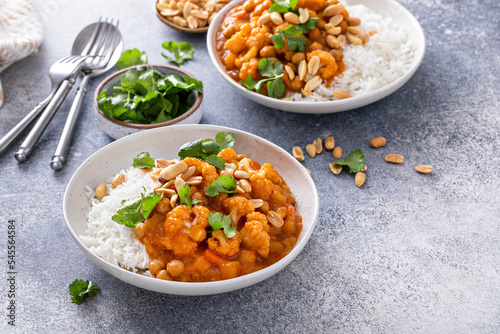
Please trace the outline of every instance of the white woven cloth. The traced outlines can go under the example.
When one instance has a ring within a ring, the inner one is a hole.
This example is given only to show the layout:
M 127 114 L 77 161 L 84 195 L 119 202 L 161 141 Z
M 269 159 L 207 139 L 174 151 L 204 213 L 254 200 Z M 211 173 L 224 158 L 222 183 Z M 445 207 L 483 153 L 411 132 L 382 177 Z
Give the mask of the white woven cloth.
M 37 51 L 43 37 L 42 26 L 35 12 L 33 4 L 31 0 L 0 0 L 0 72 L 13 63 Z M 3 92 L 0 81 L 0 107 L 3 102 Z

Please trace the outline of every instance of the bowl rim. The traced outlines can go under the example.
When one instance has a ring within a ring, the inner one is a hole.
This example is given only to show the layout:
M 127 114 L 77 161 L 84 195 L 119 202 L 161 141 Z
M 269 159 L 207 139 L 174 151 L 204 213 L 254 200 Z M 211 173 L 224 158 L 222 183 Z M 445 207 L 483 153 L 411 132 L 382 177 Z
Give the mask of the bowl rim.
M 238 93 L 255 102 L 271 108 L 283 110 L 289 112 L 312 114 L 325 114 L 355 109 L 369 105 L 382 99 L 392 94 L 404 85 L 415 73 L 424 59 L 426 48 L 426 44 L 425 35 L 421 25 L 411 12 L 395 0 L 380 0 L 397 9 L 404 13 L 411 23 L 416 29 L 415 31 L 418 37 L 415 41 L 415 56 L 408 71 L 394 81 L 373 91 L 346 99 L 322 101 L 289 101 L 269 97 L 246 89 L 230 77 L 223 67 L 218 55 L 216 38 L 217 32 L 224 18 L 229 11 L 247 0 L 234 0 L 224 6 L 212 22 L 207 33 L 207 49 L 212 62 L 219 73 Z
M 113 79 L 129 70 L 151 66 L 155 68 L 163 68 L 178 72 L 197 80 L 199 80 L 189 72 L 183 69 L 174 66 L 166 65 L 159 65 L 141 64 L 128 67 L 113 73 L 105 78 L 98 86 L 95 91 L 93 101 L 96 112 L 97 111 L 98 115 L 115 124 L 129 128 L 137 129 L 141 130 L 150 129 L 166 126 L 173 125 L 187 118 L 194 113 L 200 106 L 203 100 L 203 93 L 197 92 L 197 98 L 195 102 L 188 111 L 177 117 L 165 122 L 150 124 L 141 124 L 124 122 L 116 119 L 109 119 L 104 112 L 99 109 L 97 99 L 99 95 L 102 91 L 104 86 Z
M 219 294 L 241 289 L 258 283 L 275 275 L 293 261 L 302 251 L 308 242 L 318 222 L 320 204 L 318 191 L 315 183 L 302 164 L 292 157 L 289 153 L 279 146 L 264 138 L 246 131 L 222 126 L 205 124 L 181 124 L 168 127 L 152 129 L 135 133 L 112 142 L 96 151 L 81 164 L 72 176 L 66 187 L 63 197 L 63 213 L 66 227 L 76 243 L 89 259 L 111 275 L 129 284 L 156 292 L 177 295 L 191 295 L 195 296 Z M 103 152 L 109 150 L 123 142 L 134 141 L 136 137 L 146 136 L 153 133 L 163 131 L 173 131 L 184 128 L 195 128 L 190 131 L 200 128 L 216 131 L 230 131 L 236 134 L 248 135 L 257 139 L 266 145 L 290 157 L 290 163 L 300 167 L 303 175 L 307 181 L 307 186 L 311 189 L 313 197 L 311 212 L 311 224 L 309 230 L 302 229 L 301 236 L 304 232 L 303 238 L 299 240 L 289 253 L 277 262 L 270 266 L 249 274 L 226 280 L 207 282 L 187 282 L 165 281 L 130 271 L 107 261 L 93 253 L 82 241 L 70 222 L 69 204 L 71 203 L 70 196 L 72 190 L 76 189 L 75 184 L 80 173 L 92 163 L 90 162 Z

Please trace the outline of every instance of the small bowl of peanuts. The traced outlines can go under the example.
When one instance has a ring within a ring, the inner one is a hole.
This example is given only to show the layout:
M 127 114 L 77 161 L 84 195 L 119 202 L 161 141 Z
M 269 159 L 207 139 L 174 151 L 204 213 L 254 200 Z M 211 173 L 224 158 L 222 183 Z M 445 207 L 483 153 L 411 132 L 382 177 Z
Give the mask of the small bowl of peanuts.
M 230 0 L 190 0 L 186 1 L 178 0 L 158 0 L 156 4 L 157 17 L 167 25 L 179 31 L 190 33 L 206 33 L 210 24 L 218 13 Z

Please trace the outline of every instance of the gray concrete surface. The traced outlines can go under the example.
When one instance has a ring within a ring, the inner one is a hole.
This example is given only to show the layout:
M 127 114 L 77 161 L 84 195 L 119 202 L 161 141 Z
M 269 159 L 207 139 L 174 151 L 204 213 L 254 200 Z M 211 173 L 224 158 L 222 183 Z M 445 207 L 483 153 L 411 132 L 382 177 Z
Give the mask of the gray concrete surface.
M 60 172 L 51 171 L 49 164 L 70 103 L 66 101 L 26 163 L 19 165 L 13 156 L 20 139 L 0 159 L 0 255 L 0 332 L 39 333 L 185 333 L 500 333 L 500 146 L 499 57 L 498 16 L 500 8 L 497 0 L 473 1 L 405 0 L 401 1 L 421 22 L 427 38 L 427 54 L 415 76 L 398 92 L 377 103 L 357 110 L 329 115 L 299 115 L 268 109 L 243 98 L 231 89 L 216 72 L 209 60 L 203 35 L 187 35 L 171 30 L 155 18 L 152 1 L 96 1 L 36 0 L 37 7 L 44 21 L 45 39 L 39 53 L 16 63 L 0 74 L 6 97 L 0 116 L 0 135 L 8 130 L 49 91 L 48 69 L 53 61 L 69 52 L 74 38 L 82 27 L 102 16 L 118 18 L 127 49 L 134 47 L 147 51 L 151 63 L 167 63 L 161 56 L 161 43 L 169 40 L 188 41 L 196 46 L 195 59 L 182 66 L 204 81 L 206 96 L 203 122 L 243 129 L 268 139 L 289 151 L 296 144 L 303 147 L 317 137 L 332 135 L 346 153 L 358 147 L 366 154 L 367 180 L 362 189 L 355 188 L 351 175 L 333 176 L 326 165 L 333 160 L 327 153 L 304 162 L 311 171 L 321 196 L 321 212 L 317 226 L 307 246 L 297 259 L 277 275 L 257 285 L 236 292 L 206 297 L 178 297 L 149 292 L 124 283 L 106 273 L 87 259 L 71 238 L 65 227 L 61 206 L 64 189 L 72 174 L 87 157 L 112 140 L 101 131 L 93 114 L 92 98 L 88 97 L 76 131 L 67 166 Z M 7 220 L 15 220 L 17 249 L 16 328 L 8 325 Z M 67 285 L 76 278 L 91 279 L 100 285 L 103 293 L 79 306 L 71 303 Z M 374 150 L 367 145 L 371 138 L 381 135 L 389 139 L 386 148 Z M 391 151 L 405 156 L 403 165 L 389 165 L 382 158 Z M 423 163 L 434 166 L 433 174 L 423 175 L 414 172 L 414 166 Z M 97 86 L 99 79 L 91 81 L 90 92 Z

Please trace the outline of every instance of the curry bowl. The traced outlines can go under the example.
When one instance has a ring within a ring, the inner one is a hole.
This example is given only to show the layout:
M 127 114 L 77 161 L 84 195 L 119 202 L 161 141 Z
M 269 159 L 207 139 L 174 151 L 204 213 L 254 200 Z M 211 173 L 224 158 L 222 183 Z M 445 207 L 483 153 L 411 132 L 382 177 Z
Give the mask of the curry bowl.
M 186 295 L 205 295 L 223 293 L 243 288 L 260 282 L 276 274 L 296 258 L 303 249 L 311 235 L 318 218 L 319 202 L 317 191 L 313 180 L 304 167 L 283 149 L 264 139 L 244 131 L 212 125 L 177 125 L 144 131 L 122 138 L 102 148 L 82 163 L 69 182 L 64 195 L 63 210 L 67 228 L 74 240 L 88 258 L 108 273 L 123 281 L 141 288 L 167 294 Z M 243 152 L 258 163 L 270 163 L 287 183 L 296 199 L 295 206 L 302 216 L 302 229 L 295 245 L 287 255 L 277 262 L 267 267 L 245 275 L 220 281 L 204 282 L 182 282 L 159 279 L 125 269 L 105 260 L 92 251 L 81 239 L 87 229 L 88 219 L 87 215 L 92 207 L 88 192 L 89 187 L 94 190 L 102 181 L 114 176 L 118 171 L 130 167 L 134 158 L 140 153 L 146 151 L 153 156 L 168 159 L 175 159 L 181 146 L 187 142 L 191 142 L 201 138 L 213 138 L 221 131 L 235 133 L 235 152 Z M 292 281 L 281 284 L 293 284 Z
M 270 108 L 299 113 L 318 114 L 331 113 L 355 109 L 368 105 L 386 97 L 401 88 L 415 73 L 423 60 L 425 52 L 425 38 L 422 28 L 416 18 L 405 8 L 394 0 L 340 0 L 339 2 L 349 6 L 364 5 L 370 12 L 367 17 L 372 17 L 374 13 L 380 16 L 379 23 L 389 17 L 399 27 L 406 30 L 408 40 L 412 43 L 413 59 L 408 60 L 406 72 L 393 81 L 376 89 L 348 98 L 342 97 L 332 97 L 327 101 L 314 101 L 310 99 L 295 101 L 291 101 L 286 98 L 272 98 L 247 89 L 228 74 L 219 54 L 218 45 L 225 45 L 218 39 L 219 35 L 224 41 L 223 33 L 220 29 L 227 15 L 236 7 L 243 4 L 246 0 L 235 0 L 224 7 L 211 24 L 207 33 L 207 46 L 211 60 L 219 73 L 228 84 L 240 94 L 249 99 Z M 242 61 L 252 52 L 244 50 L 237 60 Z M 304 81 L 312 81 L 313 76 L 308 73 Z M 235 11 L 234 16 L 240 19 L 242 11 Z M 378 77 L 379 73 L 369 73 L 368 78 Z M 366 77 L 354 82 L 364 83 Z M 283 73 L 288 77 L 288 72 L 284 68 Z M 273 26 L 269 29 L 277 29 L 281 26 Z M 246 38 L 244 43 L 250 43 L 250 39 Z M 250 60 L 258 59 L 259 54 Z M 295 70 L 297 78 L 300 71 Z M 282 17 L 278 20 L 287 20 L 285 14 L 285 19 Z M 345 84 L 352 85 L 352 81 Z M 272 24 L 270 21 L 262 21 Z M 292 66 L 298 66 L 295 62 Z M 342 73 L 339 77 L 343 76 L 345 72 Z M 376 34 L 376 30 L 371 30 Z M 334 80 L 338 79 L 336 75 Z

